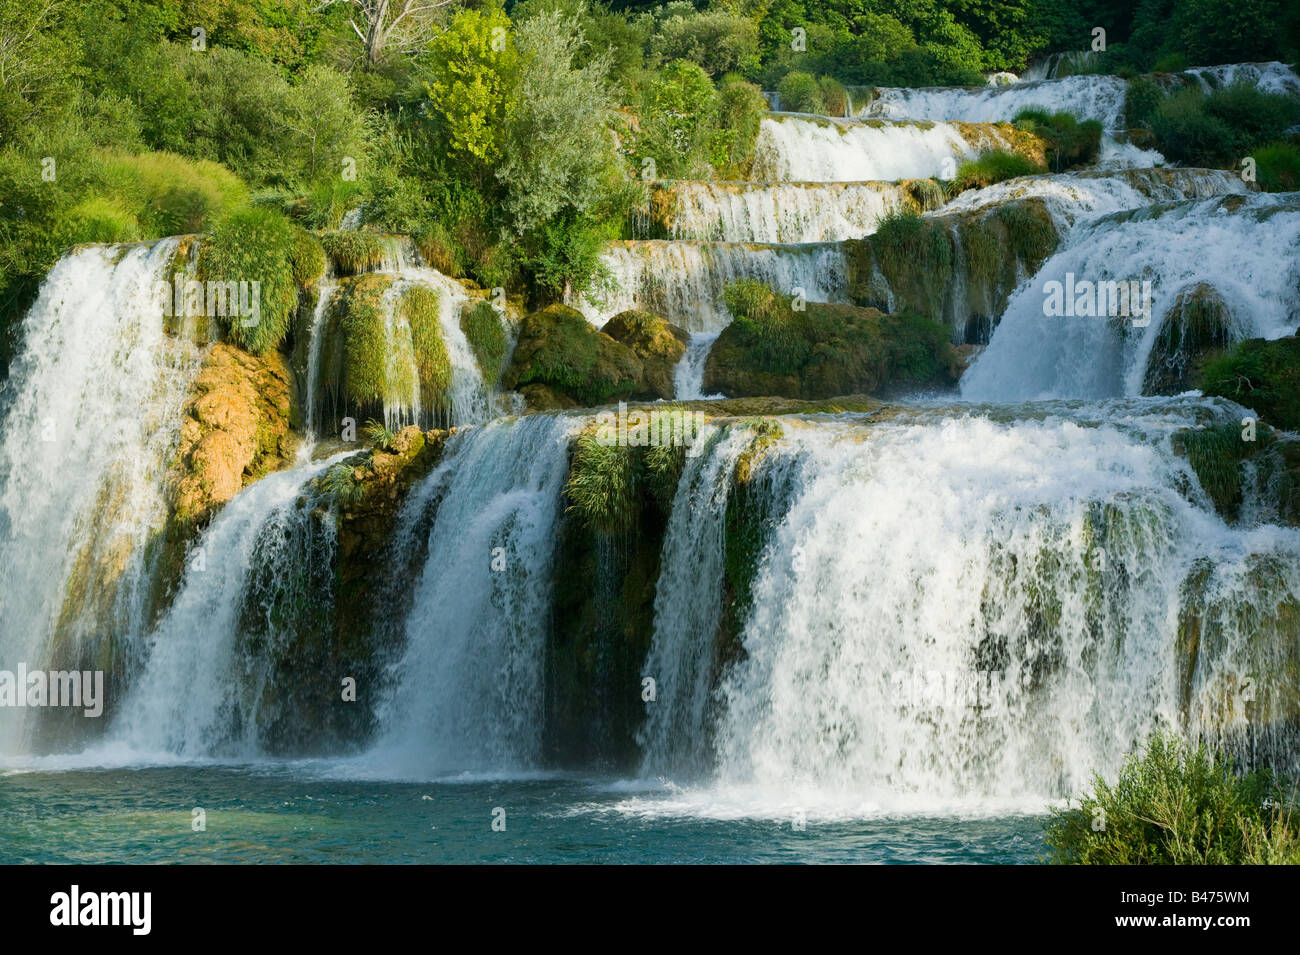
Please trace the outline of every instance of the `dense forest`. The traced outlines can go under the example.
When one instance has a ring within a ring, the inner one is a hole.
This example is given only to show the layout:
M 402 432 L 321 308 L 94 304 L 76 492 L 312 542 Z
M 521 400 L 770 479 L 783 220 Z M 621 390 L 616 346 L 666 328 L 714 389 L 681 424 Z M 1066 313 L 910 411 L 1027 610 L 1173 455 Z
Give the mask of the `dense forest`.
M 211 232 L 210 255 L 238 255 L 262 279 L 272 320 L 251 345 L 270 348 L 286 332 L 290 282 L 286 252 L 308 231 L 334 230 L 351 209 L 368 231 L 413 234 L 426 258 L 446 273 L 519 294 L 534 306 L 600 282 L 599 252 L 605 240 L 622 235 L 629 212 L 646 203 L 645 179 L 745 177 L 765 102 L 760 90 L 779 91 L 784 109 L 842 115 L 847 87 L 981 84 L 992 71 L 1018 71 L 1050 52 L 1101 51 L 1064 67 L 1134 75 L 1228 62 L 1296 59 L 1300 10 L 1282 0 L 1144 0 L 1140 3 L 1048 0 L 726 0 L 700 5 L 531 0 L 507 5 L 446 0 L 77 0 L 0 0 L 0 319 L 8 334 L 61 250 L 80 242 L 145 240 L 176 233 Z M 1160 142 L 1173 159 L 1225 152 L 1241 128 L 1183 103 Z M 1163 94 L 1154 87 L 1130 98 L 1143 126 Z M 285 303 L 276 321 L 276 289 Z

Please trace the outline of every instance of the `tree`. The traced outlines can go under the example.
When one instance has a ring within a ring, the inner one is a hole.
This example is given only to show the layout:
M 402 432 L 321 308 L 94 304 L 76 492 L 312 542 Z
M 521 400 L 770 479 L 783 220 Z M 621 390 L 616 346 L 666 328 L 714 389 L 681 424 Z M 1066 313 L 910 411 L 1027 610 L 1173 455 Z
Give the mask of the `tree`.
M 435 32 L 437 10 L 449 5 L 453 0 L 324 0 L 318 11 L 344 2 L 355 8 L 355 16 L 348 22 L 362 43 L 365 63 L 372 68 L 380 65 L 387 56 L 414 51 L 425 47 Z

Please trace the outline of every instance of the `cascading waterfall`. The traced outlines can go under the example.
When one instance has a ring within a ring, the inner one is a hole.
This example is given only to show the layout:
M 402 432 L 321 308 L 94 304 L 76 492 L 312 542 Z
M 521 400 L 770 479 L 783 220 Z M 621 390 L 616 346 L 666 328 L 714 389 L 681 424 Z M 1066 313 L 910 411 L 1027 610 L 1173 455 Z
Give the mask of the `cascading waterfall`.
M 327 275 L 322 275 L 317 287 L 317 296 L 309 329 L 308 357 L 305 382 L 303 390 L 304 420 L 310 436 L 315 437 L 319 425 L 317 419 L 317 397 L 322 393 L 321 374 L 321 363 L 324 346 L 327 317 L 338 288 L 337 282 Z M 309 440 L 303 443 L 303 453 L 308 454 L 315 441 Z
M 872 180 L 892 181 L 910 178 L 953 177 L 961 161 L 976 154 L 981 146 L 1004 145 L 993 129 L 980 131 L 983 142 L 970 143 L 958 128 L 944 123 L 840 120 L 796 114 L 763 117 L 756 145 L 752 177 L 756 180 L 774 182 L 852 182 Z
M 1182 71 L 1182 75 L 1191 75 L 1206 91 L 1238 83 L 1248 83 L 1266 92 L 1300 95 L 1300 78 L 1286 63 L 1274 62 L 1230 64 L 1210 67 L 1195 67 Z
M 720 558 L 718 480 L 701 480 L 728 459 L 716 452 L 693 467 L 678 494 L 662 574 L 679 588 L 656 605 L 656 637 L 646 672 L 664 671 L 659 702 L 647 705 L 648 770 L 691 777 L 693 740 L 713 738 L 717 758 L 705 804 L 786 815 L 793 806 L 828 813 L 1006 804 L 1034 807 L 1086 785 L 1095 769 L 1113 775 L 1124 753 L 1160 721 L 1192 733 L 1209 732 L 1238 749 L 1249 736 L 1244 708 L 1223 699 L 1249 675 L 1269 700 L 1288 700 L 1283 643 L 1262 649 L 1257 614 L 1229 609 L 1253 602 L 1257 611 L 1300 598 L 1300 532 L 1272 527 L 1238 530 L 1226 527 L 1200 495 L 1186 462 L 1171 451 L 1170 433 L 1186 425 L 1238 419 L 1240 410 L 1224 401 L 1042 406 L 1020 421 L 1012 410 L 921 411 L 884 423 L 812 423 L 790 428 L 759 466 L 782 475 L 768 484 L 775 520 L 753 581 L 753 597 L 742 636 L 744 656 L 725 674 L 711 701 L 702 687 L 698 657 L 714 626 L 704 588 Z M 1189 662 L 1179 643 L 1181 613 L 1201 614 L 1220 614 L 1215 647 Z M 1242 587 L 1259 555 L 1269 563 L 1271 589 Z M 1274 721 L 1275 750 L 1295 761 L 1294 730 Z M 1212 566 L 1211 595 L 1188 596 L 1188 575 Z M 673 800 L 700 812 L 691 792 Z
M 501 771 L 534 768 L 540 752 L 543 672 L 552 565 L 563 485 L 568 471 L 568 441 L 583 419 L 533 414 L 520 419 L 503 419 L 453 435 L 444 463 L 416 490 L 412 507 L 436 502 L 425 566 L 415 586 L 412 606 L 405 624 L 406 650 L 392 669 L 393 696 L 379 711 L 379 738 L 363 762 L 372 770 L 388 775 L 421 777 L 460 770 Z
M 643 772 L 652 774 L 673 770 L 698 773 L 708 769 L 709 750 L 706 726 L 711 697 L 713 640 L 721 618 L 724 565 L 723 530 L 729 486 L 738 456 L 748 447 L 753 436 L 748 428 L 736 426 L 726 429 L 710 429 L 696 438 L 705 444 L 701 453 L 689 459 L 677 487 L 661 557 L 662 571 L 655 591 L 655 635 L 643 670 L 656 681 L 656 700 L 648 706 L 646 720 L 637 739 L 644 755 Z
M 881 217 L 901 209 L 906 198 L 903 189 L 894 183 L 869 182 L 853 183 L 785 183 L 679 182 L 671 185 L 673 215 L 667 224 L 670 238 L 733 242 L 802 243 L 858 238 L 873 233 Z
M 242 491 L 219 512 L 189 558 L 180 591 L 138 655 L 147 661 L 137 675 L 102 747 L 106 753 L 149 759 L 190 759 L 215 756 L 247 758 L 263 752 L 259 711 L 273 685 L 271 663 L 279 647 L 291 637 L 285 620 L 287 605 L 328 606 L 328 585 L 334 541 L 332 521 L 316 519 L 311 480 L 353 452 L 343 452 L 325 460 L 269 475 Z M 285 588 L 312 586 L 312 593 L 288 593 Z M 259 634 L 254 646 L 247 645 L 252 632 Z M 333 684 L 334 674 L 320 676 Z
M 720 395 L 705 395 L 703 389 L 703 382 L 708 355 L 719 333 L 693 333 L 690 337 L 685 353 L 674 370 L 674 397 L 679 400 L 697 400 L 723 397 Z
M 14 361 L 5 391 L 0 449 L 0 669 L 85 664 L 88 656 L 106 670 L 115 646 L 147 628 L 152 604 L 152 563 L 168 512 L 164 475 L 177 440 L 184 402 L 205 354 L 199 343 L 166 334 L 157 285 L 168 281 L 179 240 L 167 239 L 148 245 L 88 247 L 72 251 L 53 267 L 25 321 L 25 341 Z M 5 709 L 0 717 L 0 753 L 18 752 L 27 736 L 22 709 Z
M 1080 75 L 1051 80 L 1030 81 L 998 86 L 970 87 L 879 88 L 876 97 L 859 109 L 859 118 L 878 117 L 894 120 L 926 120 L 938 122 L 962 121 L 976 123 L 1010 122 L 1021 110 L 1031 107 L 1043 108 L 1051 112 L 1069 112 L 1079 119 L 1096 119 L 1108 130 L 1122 129 L 1127 82 L 1117 77 L 1101 75 Z
M 1300 301 L 1300 203 L 1295 194 L 1253 194 L 1155 206 L 1111 215 L 1075 226 L 1063 246 L 1032 279 L 1014 293 L 988 347 L 961 380 L 962 397 L 972 400 L 1016 401 L 1061 397 L 1094 398 L 1140 394 L 1147 360 L 1162 322 L 1181 290 L 1204 282 L 1223 296 L 1241 337 L 1277 338 L 1294 333 Z M 1079 315 L 1071 318 L 1046 314 L 1047 282 L 1071 283 L 1139 280 L 1152 282 L 1150 323 L 1141 328 L 1131 319 Z
M 843 249 L 836 243 L 776 245 L 671 241 L 626 241 L 611 243 L 601 257 L 612 275 L 612 289 L 605 294 L 590 293 L 571 302 L 596 325 L 602 325 L 610 318 L 626 309 L 642 309 L 657 314 L 693 333 L 718 333 L 732 320 L 724 301 L 725 286 L 741 279 L 757 279 L 793 296 L 801 288 L 806 301 L 847 302 Z

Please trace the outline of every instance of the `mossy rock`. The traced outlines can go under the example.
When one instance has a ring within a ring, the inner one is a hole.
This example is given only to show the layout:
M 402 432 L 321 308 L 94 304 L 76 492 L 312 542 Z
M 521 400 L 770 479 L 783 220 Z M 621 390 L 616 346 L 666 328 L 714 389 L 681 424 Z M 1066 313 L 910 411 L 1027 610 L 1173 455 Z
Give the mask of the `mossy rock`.
M 484 380 L 490 384 L 496 383 L 500 378 L 510 344 L 510 338 L 505 318 L 488 300 L 479 300 L 472 305 L 468 305 L 462 309 L 459 320 L 461 329 L 474 353 Z
M 283 357 L 277 352 L 258 357 L 226 343 L 214 345 L 193 384 L 190 396 L 185 403 L 179 444 L 168 479 L 175 519 L 192 524 L 204 522 L 215 508 L 229 500 L 246 485 L 291 463 L 297 442 L 290 430 L 290 409 L 292 402 L 292 376 Z
M 643 366 L 643 386 L 640 390 L 642 396 L 671 400 L 675 394 L 674 375 L 677 365 L 685 353 L 690 334 L 683 329 L 647 312 L 629 309 L 611 318 L 600 330 L 615 340 L 627 346 L 641 359 Z
M 446 406 L 452 379 L 452 365 L 440 323 L 440 292 L 427 286 L 413 284 L 403 288 L 398 306 L 400 316 L 409 324 L 422 405 L 440 409 Z
M 1147 362 L 1143 391 L 1147 395 L 1173 395 L 1192 389 L 1202 376 L 1204 364 L 1230 344 L 1233 326 L 1231 312 L 1220 294 L 1212 287 L 1203 282 L 1180 291 L 1161 325 Z
M 512 361 L 503 378 L 503 387 L 522 390 L 525 386 L 539 384 L 584 406 L 595 406 L 633 396 L 642 388 L 643 364 L 633 350 L 591 326 L 579 311 L 563 305 L 553 305 L 524 317 Z
M 411 395 L 414 383 L 412 371 L 406 363 L 390 361 L 387 327 L 390 303 L 387 299 L 393 283 L 392 276 L 369 274 L 360 277 L 348 285 L 346 291 L 338 305 L 339 314 L 338 323 L 342 348 L 342 370 L 343 390 L 348 398 L 362 408 L 381 408 L 386 399 L 399 395 Z
M 796 312 L 787 298 L 758 283 L 744 282 L 728 288 L 727 298 L 735 319 L 718 337 L 705 364 L 704 389 L 734 397 L 773 395 L 815 399 L 851 394 L 870 394 L 889 389 L 953 384 L 961 364 L 944 326 L 912 313 L 887 315 L 875 309 L 807 302 L 806 311 Z
M 1206 394 L 1226 397 L 1259 413 L 1264 421 L 1285 431 L 1300 431 L 1300 338 L 1292 336 L 1274 340 L 1251 339 L 1240 342 L 1229 352 L 1206 363 L 1200 387 Z

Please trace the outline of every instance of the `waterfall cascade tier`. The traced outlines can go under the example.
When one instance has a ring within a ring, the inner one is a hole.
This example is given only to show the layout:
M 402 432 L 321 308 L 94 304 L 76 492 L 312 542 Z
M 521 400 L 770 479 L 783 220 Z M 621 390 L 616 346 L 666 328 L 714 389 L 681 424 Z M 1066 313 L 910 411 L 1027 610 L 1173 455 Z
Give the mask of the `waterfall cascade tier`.
M 1012 121 L 1019 111 L 1032 107 L 1070 113 L 1079 119 L 1096 119 L 1108 130 L 1122 129 L 1127 83 L 1118 77 L 1099 75 L 1082 75 L 1050 80 L 1029 81 L 1006 85 L 975 87 L 879 88 L 876 97 L 858 108 L 859 118 L 877 117 L 895 120 L 925 120 L 939 122 L 991 123 Z
M 1061 248 L 1011 298 L 991 342 L 962 379 L 962 396 L 972 400 L 1016 401 L 1049 398 L 1097 398 L 1140 394 L 1149 356 L 1161 326 L 1180 293 L 1203 283 L 1221 295 L 1232 318 L 1233 338 L 1277 338 L 1295 333 L 1300 304 L 1300 208 L 1296 194 L 1253 194 L 1154 206 L 1115 214 L 1077 225 Z M 1049 282 L 1086 292 L 1078 283 L 1128 282 L 1151 282 L 1150 323 L 1071 308 L 1072 315 L 1051 315 L 1047 309 Z
M 169 509 L 165 484 L 169 460 L 178 440 L 183 405 L 203 360 L 203 346 L 184 337 L 169 335 L 158 294 L 159 283 L 168 284 L 178 239 L 121 247 L 85 247 L 68 253 L 51 271 L 25 321 L 25 340 L 13 363 L 0 410 L 0 670 L 93 664 L 111 671 L 127 665 L 111 649 L 146 629 L 157 600 L 154 573 Z M 0 753 L 20 749 L 31 730 L 23 721 L 26 709 L 0 709 Z
M 1009 145 L 996 127 L 909 120 L 844 120 L 798 114 L 776 114 L 763 118 L 756 146 L 752 176 L 757 181 L 778 182 L 814 181 L 823 182 L 847 182 L 939 177 L 952 179 L 962 161 L 988 149 Z
M 656 634 L 646 670 L 661 677 L 658 701 L 646 707 L 647 771 L 708 784 L 708 800 L 743 799 L 748 807 L 906 808 L 911 799 L 950 807 L 990 800 L 1029 806 L 1080 789 L 1097 769 L 1113 774 L 1127 749 L 1161 723 L 1212 739 L 1234 752 L 1297 763 L 1297 720 L 1286 675 L 1296 652 L 1283 617 L 1300 596 L 1300 532 L 1270 527 L 1227 529 L 1200 494 L 1186 462 L 1171 451 L 1170 435 L 1179 428 L 1239 419 L 1240 410 L 1226 402 L 1180 401 L 919 412 L 877 424 L 784 421 L 784 436 L 763 456 L 747 493 L 769 517 L 742 636 L 743 653 L 710 695 L 702 650 L 717 621 L 711 593 L 727 541 L 719 526 L 738 445 L 717 440 L 682 478 L 673 519 L 664 548 L 663 580 L 675 583 L 656 603 Z M 1239 691 L 1248 677 L 1268 687 L 1258 698 L 1271 715 L 1252 728 Z M 1198 657 L 1186 645 L 1187 621 L 1212 620 Z
M 879 219 L 904 207 L 907 196 L 902 186 L 887 182 L 800 182 L 782 183 L 683 181 L 662 186 L 669 212 L 662 224 L 670 239 L 792 244 L 857 238 L 875 231 Z
M 600 298 L 590 295 L 572 302 L 596 325 L 602 325 L 612 316 L 629 309 L 640 309 L 654 313 L 692 333 L 718 333 L 732 320 L 724 301 L 725 286 L 740 279 L 757 279 L 793 296 L 801 288 L 805 301 L 847 302 L 843 251 L 838 243 L 789 244 L 721 243 L 652 240 L 612 242 L 602 256 L 612 276 L 612 290 Z

